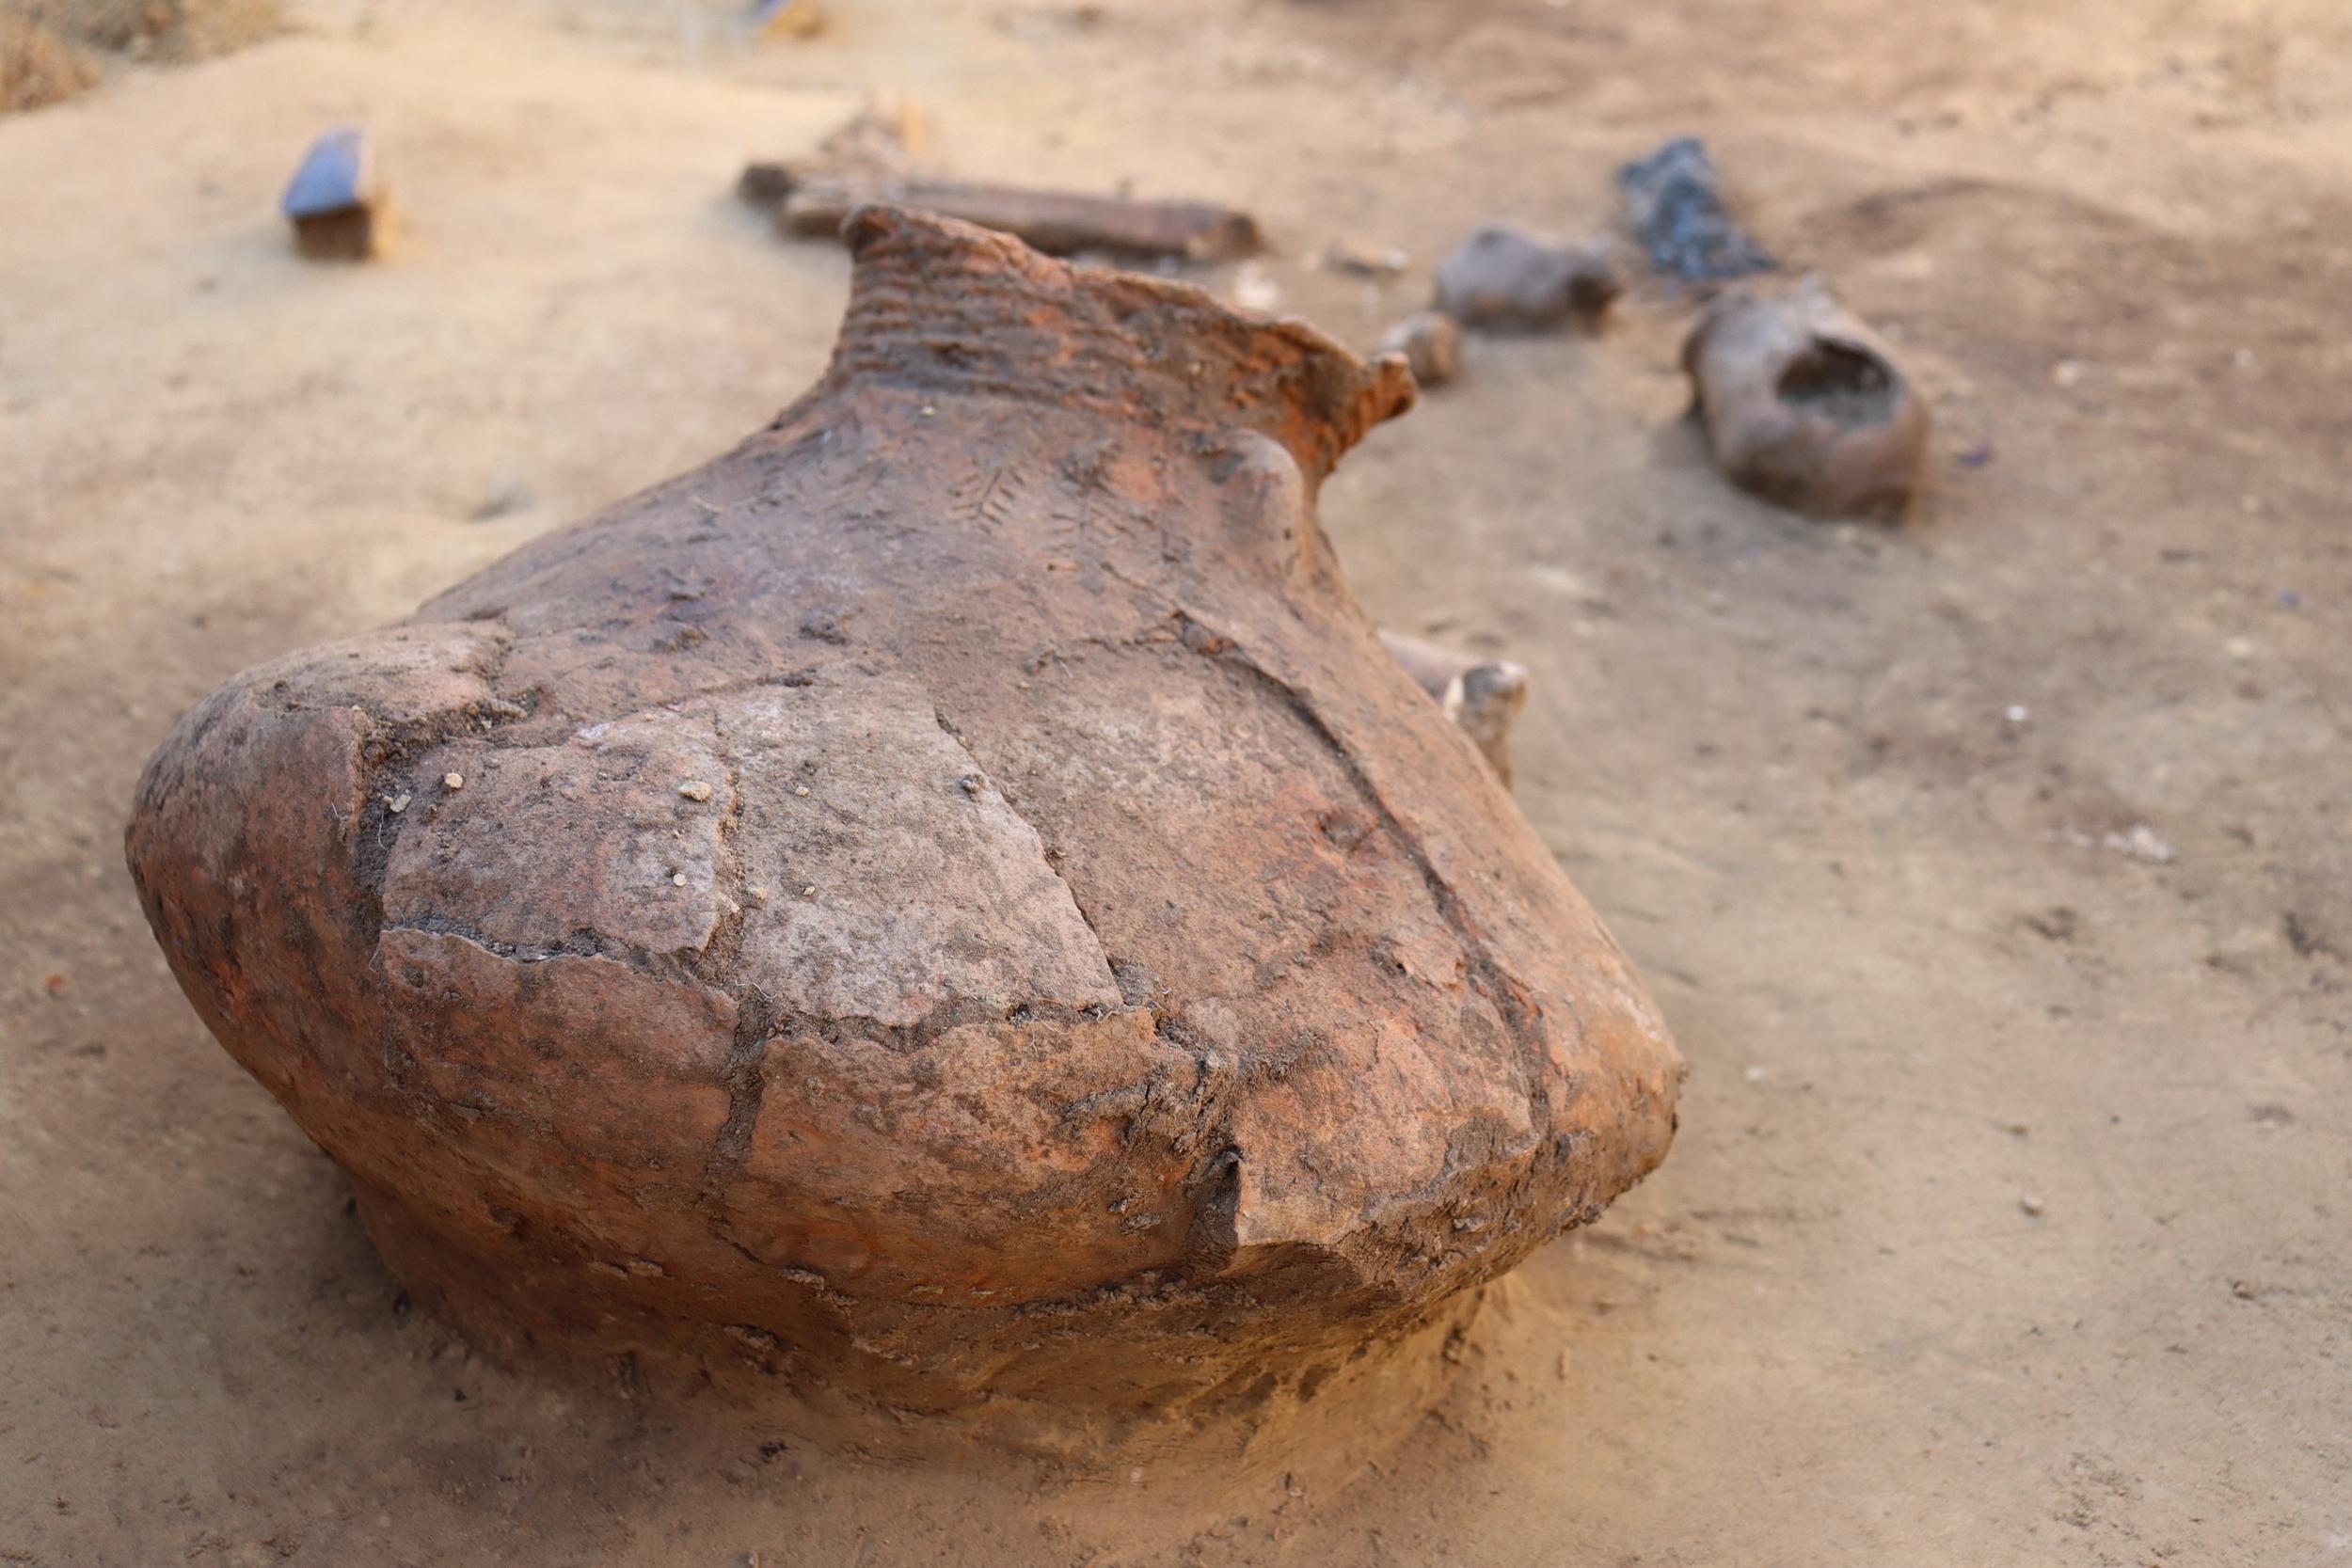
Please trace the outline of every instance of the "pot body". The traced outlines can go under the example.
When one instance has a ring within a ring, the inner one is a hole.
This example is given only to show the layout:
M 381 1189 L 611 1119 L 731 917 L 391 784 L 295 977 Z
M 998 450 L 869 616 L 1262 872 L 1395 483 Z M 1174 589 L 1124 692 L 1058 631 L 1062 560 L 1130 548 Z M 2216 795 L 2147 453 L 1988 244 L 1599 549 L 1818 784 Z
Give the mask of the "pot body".
M 1679 1061 L 1629 964 L 1465 739 L 1397 667 L 1345 589 L 1313 513 L 1314 486 L 1343 449 L 1411 395 L 1400 364 L 1364 365 L 1300 326 L 1247 322 L 1181 286 L 1073 270 L 963 226 L 882 212 L 856 219 L 854 299 L 831 373 L 772 426 L 707 467 L 528 546 L 388 629 L 244 673 L 181 721 L 142 781 L 128 852 L 152 927 L 213 1033 L 352 1177 L 369 1229 L 403 1280 L 497 1351 L 701 1378 L 783 1396 L 815 1418 L 961 1414 L 1027 1446 L 1080 1453 L 1324 1388 L 1375 1350 L 1454 1321 L 1471 1291 L 1640 1178 L 1669 1143 Z
M 1808 277 L 1782 295 L 1735 288 L 1709 301 L 1686 340 L 1683 356 L 1714 462 L 1737 484 L 1764 499 L 1819 517 L 1898 520 L 1916 489 L 1929 432 L 1928 411 L 1883 341 L 1837 305 L 1817 277 Z

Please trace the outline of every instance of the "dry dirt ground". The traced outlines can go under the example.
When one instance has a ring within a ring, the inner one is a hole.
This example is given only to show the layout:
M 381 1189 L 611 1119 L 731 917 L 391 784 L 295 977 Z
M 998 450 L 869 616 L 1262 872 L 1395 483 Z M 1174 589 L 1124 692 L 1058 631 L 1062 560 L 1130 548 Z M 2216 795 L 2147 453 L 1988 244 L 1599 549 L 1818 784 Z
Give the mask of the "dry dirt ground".
M 714 14 L 660 6 L 409 4 L 311 6 L 292 36 L 185 71 L 118 68 L 92 96 L 0 124 L 0 1561 L 13 1565 L 943 1563 L 2352 1565 L 2352 15 L 2336 0 L 1111 0 L 1097 15 L 981 0 L 834 0 L 840 24 L 819 41 L 748 48 Z M 913 92 L 956 172 L 1223 197 L 1265 216 L 1283 307 L 1368 344 L 1471 223 L 1497 214 L 1579 232 L 1613 222 L 1613 166 L 1677 131 L 1710 137 L 1756 229 L 1904 344 L 1939 420 L 1931 495 L 1901 531 L 1808 525 L 1726 492 L 1702 459 L 1674 361 L 1688 306 L 1647 287 L 1600 337 L 1474 342 L 1465 381 L 1373 438 L 1326 491 L 1325 517 L 1364 600 L 1389 624 L 1513 652 L 1538 682 L 1519 746 L 1522 804 L 1650 975 L 1692 1064 L 1678 1148 L 1650 1183 L 1500 1291 L 1449 1401 L 1350 1484 L 1254 1485 L 1186 1527 L 1133 1528 L 1181 1485 L 1141 1476 L 1127 1497 L 857 1466 L 770 1435 L 502 1376 L 400 1305 L 347 1214 L 340 1178 L 200 1030 L 142 927 L 118 851 L 135 770 L 185 705 L 247 661 L 386 620 L 523 539 L 727 447 L 818 373 L 845 286 L 836 250 L 776 241 L 727 192 L 744 156 L 803 150 L 873 87 Z M 310 134 L 358 113 L 388 133 L 408 244 L 380 267 L 325 269 L 292 258 L 273 201 Z M 1377 289 L 1315 268 L 1335 235 L 1405 247 L 1415 269 Z

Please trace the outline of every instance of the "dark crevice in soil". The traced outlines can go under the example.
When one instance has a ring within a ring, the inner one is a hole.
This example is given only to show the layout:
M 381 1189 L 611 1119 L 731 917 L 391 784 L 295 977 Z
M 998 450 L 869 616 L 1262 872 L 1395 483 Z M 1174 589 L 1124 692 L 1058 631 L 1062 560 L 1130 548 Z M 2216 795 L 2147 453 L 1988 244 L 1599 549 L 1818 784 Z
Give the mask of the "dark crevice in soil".
M 738 1014 L 734 1041 L 725 1076 L 729 1108 L 703 1173 L 704 1201 L 715 1205 L 725 1182 L 746 1160 L 762 1109 L 767 1085 L 763 1063 L 768 1041 L 775 1035 L 778 1010 L 771 997 L 756 988 L 747 988 L 737 997 Z

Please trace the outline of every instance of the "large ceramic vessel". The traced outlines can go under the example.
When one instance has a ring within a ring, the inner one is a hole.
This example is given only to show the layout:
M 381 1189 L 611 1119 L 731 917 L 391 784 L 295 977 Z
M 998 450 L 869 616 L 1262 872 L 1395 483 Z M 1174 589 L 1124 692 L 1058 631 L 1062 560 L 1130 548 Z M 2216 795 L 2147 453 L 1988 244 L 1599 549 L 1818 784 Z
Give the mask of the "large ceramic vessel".
M 705 1377 L 824 1418 L 970 1416 L 1024 1443 L 1079 1450 L 1302 1395 L 1422 1327 L 1655 1166 L 1673 1131 L 1679 1060 L 1629 965 L 1460 732 L 1411 684 L 1347 592 L 1315 514 L 1316 486 L 1345 449 L 1412 398 L 1400 360 L 1369 366 L 1301 325 L 1240 317 L 1190 287 L 1048 261 L 999 234 L 887 210 L 853 219 L 854 293 L 829 374 L 771 426 L 710 465 L 531 545 L 385 631 L 295 654 L 240 675 L 179 723 L 142 780 L 127 852 L 151 924 L 189 997 L 224 1045 L 350 1175 L 368 1230 L 404 1283 L 496 1352 Z

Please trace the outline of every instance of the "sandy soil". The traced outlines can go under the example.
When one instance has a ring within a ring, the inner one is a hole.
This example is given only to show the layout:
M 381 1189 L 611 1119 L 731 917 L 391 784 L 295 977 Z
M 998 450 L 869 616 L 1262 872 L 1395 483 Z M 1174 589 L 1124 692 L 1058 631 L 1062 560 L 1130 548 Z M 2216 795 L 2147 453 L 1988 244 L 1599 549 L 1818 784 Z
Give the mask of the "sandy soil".
M 1611 8 L 1593 0 L 1114 0 L 1093 26 L 1047 7 L 849 0 L 824 40 L 746 50 L 704 13 L 660 7 L 412 4 L 312 6 L 297 34 L 183 71 L 119 69 L 95 95 L 0 128 L 0 1562 L 69 1568 L 169 1563 L 2201 1564 L 2352 1564 L 2352 561 L 2344 302 L 2352 285 L 2352 15 L 2334 0 L 1670 0 Z M 1466 380 L 1373 438 L 1326 491 L 1326 518 L 1364 599 L 1390 625 L 1512 652 L 1538 681 L 1518 745 L 1523 805 L 1652 978 L 1692 1061 L 1680 1145 L 1650 1184 L 1507 1282 L 1447 1403 L 1348 1484 L 1253 1482 L 1196 1528 L 1136 1530 L 1177 1482 L 1141 1475 L 1120 1495 L 855 1465 L 739 1425 L 524 1384 L 484 1367 L 399 1301 L 349 1219 L 340 1178 L 205 1037 L 143 930 L 117 848 L 135 771 L 182 707 L 247 661 L 388 619 L 523 539 L 724 448 L 814 377 L 844 292 L 838 253 L 775 241 L 727 192 L 744 156 L 802 150 L 875 86 L 914 93 L 956 171 L 1228 198 L 1265 216 L 1283 305 L 1364 343 L 1423 293 L 1429 263 L 1486 215 L 1588 231 L 1613 221 L 1610 170 L 1671 132 L 1708 135 L 1761 234 L 1903 343 L 1940 420 L 1931 496 L 1901 532 L 1805 524 L 1726 492 L 1680 418 L 1680 302 L 1638 292 L 1604 337 L 1473 343 Z M 307 136 L 353 113 L 385 128 L 409 228 L 395 261 L 358 271 L 297 262 L 272 205 Z M 1416 270 L 1378 290 L 1313 266 L 1341 233 L 1408 249 Z

